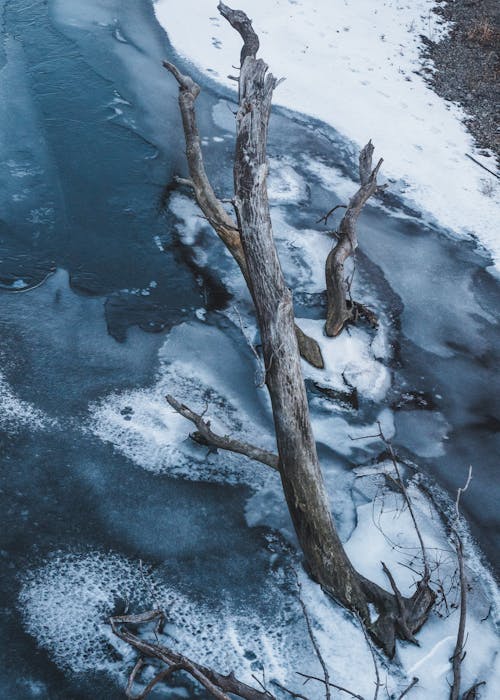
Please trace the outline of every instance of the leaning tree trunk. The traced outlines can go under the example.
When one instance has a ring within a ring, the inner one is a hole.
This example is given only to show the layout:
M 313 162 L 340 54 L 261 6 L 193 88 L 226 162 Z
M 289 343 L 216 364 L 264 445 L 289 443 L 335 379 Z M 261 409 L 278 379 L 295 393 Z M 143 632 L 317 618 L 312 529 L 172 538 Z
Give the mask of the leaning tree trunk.
M 236 119 L 237 132 L 234 170 L 236 226 L 216 203 L 202 200 L 206 195 L 215 197 L 203 169 L 203 178 L 193 177 L 202 168 L 201 149 L 191 140 L 194 121 L 194 100 L 199 91 L 198 86 L 169 63 L 164 64 L 176 76 L 180 89 L 180 104 L 186 135 L 188 161 L 195 191 L 202 189 L 197 201 L 210 211 L 209 219 L 239 263 L 253 297 L 262 343 L 267 385 L 271 399 L 278 451 L 277 457 L 244 443 L 215 435 L 202 418 L 168 396 L 171 406 L 195 423 L 200 437 L 212 444 L 247 455 L 279 470 L 288 507 L 310 574 L 331 596 L 359 616 L 374 639 L 390 655 L 394 654 L 395 637 L 415 641 L 413 634 L 424 623 L 434 599 L 426 572 L 411 598 L 402 597 L 390 573 L 384 567 L 393 591 L 393 595 L 361 576 L 353 567 L 344 549 L 332 520 L 327 493 L 318 459 L 310 418 L 305 385 L 301 370 L 299 346 L 293 311 L 292 295 L 285 282 L 273 237 L 266 183 L 268 168 L 266 153 L 268 129 L 273 91 L 278 81 L 268 71 L 268 65 L 255 57 L 260 43 L 247 16 L 219 3 L 219 11 L 243 37 L 239 83 L 239 107 Z M 364 203 L 376 187 L 376 176 L 380 163 L 371 174 L 362 172 L 364 158 L 360 163 L 362 185 L 360 199 L 351 199 L 346 225 L 354 223 Z M 377 608 L 376 620 L 370 622 L 369 603 Z M 352 249 L 353 232 L 346 227 Z M 339 283 L 339 294 L 344 294 L 344 288 Z
M 273 237 L 267 191 L 267 136 L 273 90 L 277 81 L 268 71 L 267 65 L 250 50 L 244 51 L 239 83 L 239 107 L 236 119 L 237 130 L 234 172 L 235 188 L 235 203 L 248 272 L 252 287 L 266 370 L 266 382 L 271 399 L 280 464 L 280 472 L 287 503 L 300 544 L 305 554 L 311 575 L 321 584 L 333 592 L 344 605 L 355 609 L 366 619 L 367 613 L 366 602 L 357 576 L 342 546 L 333 524 L 311 425 L 305 385 L 301 371 L 299 350 L 295 333 L 292 295 L 285 283 Z M 244 21 L 238 19 L 230 9 L 219 4 L 223 15 L 243 33 L 246 48 L 248 44 Z

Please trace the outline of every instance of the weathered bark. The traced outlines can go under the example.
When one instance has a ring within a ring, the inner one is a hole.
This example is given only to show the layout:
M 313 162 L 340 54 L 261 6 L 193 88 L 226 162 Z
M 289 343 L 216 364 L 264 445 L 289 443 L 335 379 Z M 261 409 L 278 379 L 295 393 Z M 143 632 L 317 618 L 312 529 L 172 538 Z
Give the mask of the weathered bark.
M 280 464 L 280 472 L 286 499 L 296 532 L 312 576 L 346 606 L 358 610 L 364 619 L 368 618 L 367 605 L 357 576 L 345 553 L 333 524 L 311 426 L 305 386 L 301 371 L 299 350 L 294 327 L 292 295 L 285 283 L 273 237 L 266 185 L 267 169 L 267 140 L 272 94 L 277 81 L 268 71 L 267 65 L 247 50 L 240 70 L 240 90 L 239 107 L 236 118 L 236 145 L 234 170 L 235 188 L 235 203 L 245 257 L 253 294 L 263 350 L 267 384 L 271 398 Z M 229 8 L 223 6 L 222 13 L 239 32 L 240 23 Z
M 200 137 L 198 130 L 194 105 L 196 99 L 200 92 L 200 88 L 190 76 L 184 75 L 171 63 L 164 60 L 163 65 L 176 79 L 179 85 L 179 104 L 185 137 L 187 161 L 190 174 L 190 180 L 179 178 L 179 181 L 192 187 L 199 207 L 217 234 L 226 246 L 239 266 L 251 294 L 253 295 L 244 252 L 237 223 L 228 214 L 215 194 L 205 170 Z M 325 366 L 318 343 L 307 335 L 296 325 L 295 332 L 297 333 L 300 351 L 303 358 L 312 365 L 321 369 Z M 258 38 L 256 42 L 250 33 L 248 41 L 250 46 L 258 50 Z M 242 28 L 244 23 L 242 19 Z
M 372 159 L 374 148 L 371 141 L 361 150 L 359 161 L 359 170 L 361 186 L 354 196 L 350 200 L 340 224 L 338 232 L 338 241 L 329 254 L 325 266 L 325 272 L 327 291 L 327 313 L 325 325 L 325 331 L 328 336 L 337 336 L 342 330 L 346 322 L 352 319 L 356 312 L 357 304 L 350 299 L 350 286 L 344 271 L 344 266 L 347 259 L 354 254 L 357 246 L 356 222 L 364 206 L 368 200 L 379 188 L 377 181 L 377 174 L 383 161 L 381 158 L 376 166 L 372 171 Z

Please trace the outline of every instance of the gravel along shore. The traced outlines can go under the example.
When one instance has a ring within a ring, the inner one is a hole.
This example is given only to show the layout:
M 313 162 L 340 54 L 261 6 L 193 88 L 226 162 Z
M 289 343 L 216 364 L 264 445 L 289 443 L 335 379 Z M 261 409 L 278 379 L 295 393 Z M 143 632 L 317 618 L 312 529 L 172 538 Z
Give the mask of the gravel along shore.
M 425 55 L 433 60 L 437 71 L 428 74 L 428 79 L 437 93 L 446 99 L 460 104 L 468 116 L 466 122 L 480 149 L 489 149 L 495 153 L 497 158 L 497 165 L 500 165 L 500 2 L 496 0 L 454 0 L 439 3 L 434 11 L 445 19 L 453 23 L 450 35 L 438 43 L 425 39 Z M 495 172 L 496 166 L 492 158 L 491 169 Z

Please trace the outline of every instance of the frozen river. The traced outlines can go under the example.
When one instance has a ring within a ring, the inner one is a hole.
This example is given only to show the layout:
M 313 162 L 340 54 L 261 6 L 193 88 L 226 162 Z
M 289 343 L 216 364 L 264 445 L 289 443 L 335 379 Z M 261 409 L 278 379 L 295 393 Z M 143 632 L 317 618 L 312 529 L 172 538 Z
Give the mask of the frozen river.
M 84 575 L 92 583 L 128 573 L 126 562 L 143 560 L 180 586 L 190 600 L 218 601 L 223 591 L 235 609 L 250 604 L 264 619 L 273 606 L 272 596 L 261 595 L 270 570 L 268 521 L 258 513 L 274 503 L 251 501 L 251 479 L 215 474 L 188 451 L 166 457 L 161 394 L 171 387 L 185 393 L 205 354 L 215 357 L 202 378 L 214 382 L 225 400 L 237 386 L 246 415 L 265 436 L 270 430 L 267 405 L 254 388 L 252 362 L 239 328 L 222 311 L 230 309 L 239 288 L 231 262 L 211 236 L 184 193 L 167 191 L 175 173 L 184 173 L 184 147 L 178 114 L 176 87 L 161 66 L 161 59 L 177 60 L 147 0 L 66 1 L 0 0 L 2 39 L 0 47 L 0 204 L 0 446 L 2 465 L 0 508 L 2 698 L 123 698 L 103 649 L 93 650 L 93 620 L 62 647 L 53 640 L 69 628 L 80 608 L 62 604 L 69 594 L 60 581 Z M 316 395 L 313 409 L 323 458 L 345 472 L 378 457 L 384 446 L 374 440 L 355 449 L 338 447 L 350 429 L 360 434 L 380 416 L 393 428 L 399 453 L 452 497 L 473 465 L 473 482 L 463 497 L 463 510 L 490 565 L 498 572 L 495 550 L 500 522 L 497 493 L 499 340 L 498 283 L 486 270 L 489 261 L 468 244 L 426 224 L 389 194 L 384 204 L 367 208 L 360 223 L 357 292 L 380 313 L 385 329 L 369 352 L 382 388 L 362 390 L 359 409 L 328 413 Z M 278 109 L 270 127 L 271 191 L 286 274 L 295 287 L 297 315 L 313 325 L 325 313 L 315 241 L 329 242 L 314 221 L 351 192 L 356 154 L 348 142 L 328 126 Z M 232 140 L 231 94 L 201 78 L 204 90 L 199 100 L 200 129 L 206 137 L 207 166 L 219 191 L 230 196 Z M 33 590 L 61 612 L 53 628 L 20 608 L 34 604 Z M 333 504 L 345 537 L 349 534 L 355 517 L 348 495 Z M 51 561 L 44 585 L 29 589 L 29 570 Z M 325 436 L 328 416 L 333 417 L 331 439 Z M 130 594 L 140 596 L 141 578 Z

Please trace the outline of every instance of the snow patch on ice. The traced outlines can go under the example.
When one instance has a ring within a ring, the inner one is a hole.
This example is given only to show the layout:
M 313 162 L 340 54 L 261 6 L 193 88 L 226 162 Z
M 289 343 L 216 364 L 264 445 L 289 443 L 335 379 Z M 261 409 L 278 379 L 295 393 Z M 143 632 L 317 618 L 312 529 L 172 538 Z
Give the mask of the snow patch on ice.
M 190 657 L 223 673 L 233 671 L 246 682 L 254 684 L 253 675 L 261 677 L 263 667 L 267 679 L 275 679 L 283 683 L 293 680 L 295 684 L 294 672 L 305 659 L 314 664 L 313 654 L 299 640 L 307 639 L 297 630 L 304 625 L 297 602 L 282 571 L 271 574 L 262 595 L 264 611 L 256 612 L 249 604 L 236 610 L 230 599 L 216 604 L 200 600 L 194 601 L 166 583 L 167 571 L 151 573 L 137 563 L 116 554 L 98 552 L 56 552 L 41 566 L 24 574 L 19 599 L 19 606 L 26 630 L 62 669 L 76 673 L 104 671 L 123 678 L 134 664 L 135 652 L 112 634 L 108 620 L 112 614 L 122 614 L 126 607 L 133 612 L 159 608 L 165 612 L 167 623 L 159 641 Z M 314 692 L 311 698 L 321 697 Z
M 344 392 L 350 388 L 356 388 L 359 394 L 373 401 L 381 401 L 389 389 L 391 380 L 390 371 L 378 358 L 387 351 L 383 340 L 377 340 L 378 336 L 383 334 L 383 330 L 378 331 L 373 340 L 370 335 L 365 329 L 358 327 L 352 327 L 334 339 L 326 337 L 323 330 L 324 321 L 300 318 L 296 322 L 302 330 L 317 341 L 320 346 L 325 363 L 325 369 L 319 370 L 303 361 L 302 366 L 304 376 L 333 389 Z
M 150 387 L 111 395 L 91 406 L 90 428 L 97 437 L 112 444 L 119 452 L 147 470 L 189 480 L 206 480 L 227 483 L 258 483 L 267 477 L 268 467 L 253 464 L 250 470 L 245 458 L 228 453 L 218 456 L 192 442 L 189 436 L 195 429 L 192 423 L 178 414 L 165 400 L 165 395 L 170 394 L 200 414 L 205 411 L 213 430 L 223 435 L 230 434 L 271 450 L 275 449 L 266 398 L 255 395 L 252 399 L 253 372 L 252 361 L 244 344 L 239 347 L 222 330 L 200 323 L 184 324 L 174 327 L 160 353 L 160 367 L 155 384 Z M 247 396 L 242 399 L 241 387 L 249 387 Z
M 16 432 L 21 429 L 41 430 L 54 425 L 54 421 L 31 403 L 20 399 L 14 392 L 6 380 L 2 372 L 0 370 L 0 402 L 1 406 L 0 417 L 0 429 L 11 433 Z
M 361 148 L 371 136 L 379 154 L 384 156 L 384 174 L 398 183 L 398 191 L 414 208 L 428 213 L 441 225 L 457 235 L 476 237 L 493 255 L 497 272 L 500 268 L 500 241 L 497 228 L 500 188 L 485 192 L 483 171 L 465 156 L 469 153 L 486 164 L 493 159 L 480 156 L 463 123 L 466 114 L 456 105 L 447 103 L 432 91 L 421 74 L 433 66 L 421 59 L 421 34 L 437 42 L 449 29 L 434 12 L 435 0 L 375 3 L 370 0 L 323 1 L 310 4 L 304 0 L 241 0 L 239 7 L 252 17 L 261 41 L 260 55 L 268 62 L 274 74 L 288 78 L 276 91 L 275 102 L 327 122 Z M 226 77 L 241 49 L 240 38 L 223 19 L 214 20 L 213 0 L 189 0 L 177 6 L 166 0 L 157 0 L 154 5 L 157 18 L 167 33 L 175 49 L 211 78 L 234 90 L 234 83 Z M 334 77 L 325 86 L 324 76 Z

